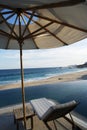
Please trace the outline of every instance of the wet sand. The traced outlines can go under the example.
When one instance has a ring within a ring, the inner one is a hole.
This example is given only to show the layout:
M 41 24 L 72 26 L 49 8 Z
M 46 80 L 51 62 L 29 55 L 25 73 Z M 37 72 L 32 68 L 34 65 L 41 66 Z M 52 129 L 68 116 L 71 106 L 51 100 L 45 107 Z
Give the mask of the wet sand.
M 79 80 L 86 80 L 87 78 L 87 71 L 83 71 L 81 72 L 72 73 L 68 74 L 65 74 L 57 76 L 56 76 L 49 78 L 37 81 L 29 82 L 25 82 L 24 85 L 26 87 L 35 86 L 45 84 L 49 84 L 61 82 L 65 82 Z M 20 88 L 21 87 L 21 83 L 16 83 L 12 84 L 4 85 L 0 86 L 0 90 L 3 90 L 15 88 Z

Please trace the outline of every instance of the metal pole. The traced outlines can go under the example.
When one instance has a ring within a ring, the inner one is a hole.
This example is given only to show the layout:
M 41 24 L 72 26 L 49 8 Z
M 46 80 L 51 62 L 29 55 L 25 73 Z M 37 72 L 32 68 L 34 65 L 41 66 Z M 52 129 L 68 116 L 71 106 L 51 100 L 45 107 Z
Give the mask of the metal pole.
M 26 130 L 26 114 L 25 101 L 25 97 L 24 84 L 24 73 L 23 69 L 22 56 L 22 43 L 20 43 L 20 58 L 21 72 L 21 78 L 22 92 L 22 96 L 23 108 L 23 112 L 24 124 L 25 130 Z

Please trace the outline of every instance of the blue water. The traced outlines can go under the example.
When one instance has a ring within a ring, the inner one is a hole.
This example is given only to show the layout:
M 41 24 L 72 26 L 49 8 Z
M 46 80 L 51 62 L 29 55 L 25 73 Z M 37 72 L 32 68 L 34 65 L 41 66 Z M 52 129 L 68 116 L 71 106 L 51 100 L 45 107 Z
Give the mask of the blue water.
M 29 100 L 37 98 L 46 97 L 46 98 L 50 98 L 62 103 L 65 102 L 72 100 L 75 100 L 80 103 L 79 104 L 75 110 L 77 112 L 87 118 L 87 80 L 85 75 L 82 80 L 70 82 L 66 82 L 54 84 L 44 85 L 34 86 L 25 88 L 25 94 L 26 102 L 29 102 Z M 25 81 L 30 79 L 31 80 L 43 78 L 47 77 L 64 73 L 67 73 L 79 71 L 83 71 L 83 69 L 81 70 L 74 68 L 46 68 L 42 69 L 25 69 Z M 0 108 L 21 103 L 22 103 L 21 87 L 16 89 L 2 90 L 0 90 Z M 17 81 L 20 81 L 20 70 L 0 70 L 0 83 L 3 84 L 9 83 Z
M 79 80 L 81 81 L 66 82 L 54 84 L 44 85 L 34 86 L 25 88 L 26 102 L 29 102 L 29 100 L 43 97 L 50 98 L 62 103 L 65 102 L 73 100 L 75 100 L 80 103 L 79 104 L 75 110 L 77 112 L 81 115 L 82 115 L 87 118 L 87 80 Z M 21 88 L 17 88 L 19 89 L 12 89 L 8 90 L 0 91 L 0 107 L 3 107 L 11 105 L 17 104 L 22 102 L 21 95 Z
M 82 71 L 86 69 L 87 71 L 87 68 L 80 69 L 78 68 L 73 67 L 71 68 L 66 67 L 60 68 L 61 67 L 58 67 L 54 68 L 36 68 L 28 69 L 24 69 L 24 80 L 27 81 L 32 81 L 39 80 L 50 77 L 63 74 L 65 73 L 69 73 L 78 71 Z M 21 74 L 20 69 L 10 69 L 8 70 L 0 70 L 0 86 L 3 85 L 13 83 L 19 82 L 21 80 L 21 76 L 20 76 Z

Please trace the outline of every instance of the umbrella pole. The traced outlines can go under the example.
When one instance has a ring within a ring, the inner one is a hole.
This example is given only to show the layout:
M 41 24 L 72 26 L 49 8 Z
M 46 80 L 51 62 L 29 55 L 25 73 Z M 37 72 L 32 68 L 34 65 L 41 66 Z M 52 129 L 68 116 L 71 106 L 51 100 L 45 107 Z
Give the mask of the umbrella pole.
M 23 69 L 22 56 L 22 44 L 20 42 L 20 58 L 21 72 L 21 78 L 22 92 L 22 96 L 23 108 L 23 112 L 24 120 L 24 124 L 25 130 L 26 130 L 26 114 L 25 101 L 25 97 L 24 84 L 24 74 Z

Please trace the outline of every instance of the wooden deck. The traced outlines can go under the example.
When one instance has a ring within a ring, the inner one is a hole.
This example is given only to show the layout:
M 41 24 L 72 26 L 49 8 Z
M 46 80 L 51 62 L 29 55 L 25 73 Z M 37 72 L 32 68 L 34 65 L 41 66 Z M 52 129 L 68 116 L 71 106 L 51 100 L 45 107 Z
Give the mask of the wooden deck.
M 0 115 L 0 130 L 16 130 L 16 124 L 14 124 L 14 118 L 13 113 L 7 113 Z M 57 128 L 60 130 L 72 130 L 72 129 L 72 125 L 63 119 L 61 119 L 63 118 L 59 119 L 57 123 L 55 124 L 57 124 Z M 49 130 L 47 128 L 41 120 L 39 120 L 37 116 L 34 116 L 34 121 L 33 119 L 34 123 L 33 121 L 34 125 L 33 130 Z M 19 125 L 19 130 L 24 130 L 23 124 L 21 121 Z M 27 129 L 30 129 L 30 120 L 27 120 Z M 53 130 L 54 130 L 54 127 L 52 122 L 50 122 L 50 126 L 52 126 Z M 76 128 L 74 129 L 73 130 L 81 130 Z
M 3 114 L 1 111 L 0 114 L 0 130 L 17 130 L 16 124 L 14 122 L 13 107 L 12 107 L 10 111 L 10 109 L 3 110 Z M 56 123 L 58 130 L 72 130 L 72 129 L 72 125 L 67 121 L 65 119 L 61 118 L 62 119 L 58 119 L 58 121 Z M 33 118 L 33 130 L 48 130 L 48 129 L 42 121 L 38 119 L 39 118 L 35 115 Z M 31 123 L 29 118 L 27 121 L 27 129 L 30 130 L 31 130 Z M 24 130 L 24 127 L 22 121 L 20 121 L 19 126 L 19 130 Z M 53 129 L 54 130 L 54 127 L 53 122 L 49 122 L 49 124 Z M 73 129 L 74 130 L 80 130 L 80 129 L 76 127 L 76 128 Z M 9 113 L 8 111 L 9 110 Z

